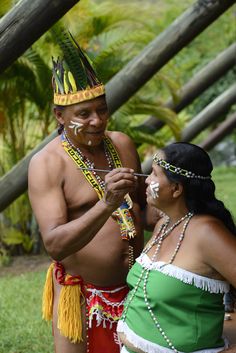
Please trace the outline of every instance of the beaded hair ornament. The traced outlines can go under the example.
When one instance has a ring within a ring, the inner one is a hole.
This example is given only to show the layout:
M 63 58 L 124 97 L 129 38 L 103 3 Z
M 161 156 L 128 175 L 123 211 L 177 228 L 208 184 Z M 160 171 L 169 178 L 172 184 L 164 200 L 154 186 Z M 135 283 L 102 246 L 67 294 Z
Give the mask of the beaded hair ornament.
M 201 179 L 204 180 L 211 179 L 211 176 L 205 176 L 197 175 L 194 173 L 190 171 L 188 171 L 179 167 L 172 165 L 163 159 L 158 157 L 158 154 L 155 154 L 153 158 L 153 161 L 159 166 L 175 174 L 176 174 L 189 178 Z
M 54 104 L 64 106 L 74 104 L 93 99 L 105 94 L 105 88 L 98 78 L 88 58 L 72 36 L 60 23 L 58 23 L 52 27 L 51 32 L 59 46 L 63 54 L 63 58 L 52 59 L 53 68 L 52 69 L 52 83 L 54 94 Z

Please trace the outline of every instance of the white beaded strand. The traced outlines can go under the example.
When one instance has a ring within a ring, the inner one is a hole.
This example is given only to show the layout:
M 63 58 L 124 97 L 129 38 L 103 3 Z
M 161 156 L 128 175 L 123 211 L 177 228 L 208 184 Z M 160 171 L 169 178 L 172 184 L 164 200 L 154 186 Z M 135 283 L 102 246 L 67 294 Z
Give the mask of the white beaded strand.
M 150 302 L 149 302 L 147 294 L 147 283 L 150 272 L 150 269 L 147 269 L 145 274 L 143 288 L 144 297 L 145 303 L 149 312 L 150 315 L 153 320 L 155 325 L 169 346 L 175 353 L 178 353 L 177 349 L 176 349 L 171 341 L 167 336 L 163 329 L 161 327 L 151 308 Z M 179 239 L 177 245 L 171 258 L 168 264 L 171 264 L 174 260 L 180 247 L 182 241 L 184 237 L 185 231 L 190 220 L 193 215 L 194 214 L 188 214 L 185 222 L 183 226 L 183 229 L 179 237 Z M 155 261 L 158 253 L 157 248 L 156 250 L 152 257 L 151 261 Z M 163 239 L 160 239 L 160 241 L 158 241 L 162 243 Z
M 176 227 L 183 221 L 186 220 L 183 226 L 183 229 L 179 237 L 179 239 L 173 254 L 168 264 L 171 264 L 174 260 L 178 252 L 185 234 L 186 229 L 188 224 L 193 215 L 194 214 L 190 212 L 184 216 L 167 229 L 170 220 L 169 219 L 164 223 L 160 227 L 155 238 L 143 251 L 145 255 L 153 246 L 157 244 L 155 251 L 151 259 L 152 263 L 156 259 L 160 249 L 163 241 L 172 231 Z M 147 283 L 150 271 L 150 269 L 142 267 L 143 268 L 136 284 L 125 308 L 122 316 L 122 320 L 125 321 L 127 313 L 129 306 L 133 299 L 138 289 L 144 275 L 143 286 L 144 300 L 151 317 L 153 320 L 156 327 L 167 343 L 172 350 L 176 353 L 178 353 L 177 349 L 174 346 L 160 325 L 152 310 L 148 299 L 147 292 Z

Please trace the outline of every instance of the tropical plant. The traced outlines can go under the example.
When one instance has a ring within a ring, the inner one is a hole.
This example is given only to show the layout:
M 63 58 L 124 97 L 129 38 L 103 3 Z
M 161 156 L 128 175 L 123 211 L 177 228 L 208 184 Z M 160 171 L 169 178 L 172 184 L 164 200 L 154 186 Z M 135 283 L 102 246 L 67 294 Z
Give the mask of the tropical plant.
M 51 112 L 51 101 L 52 95 L 50 87 L 51 74 L 50 69 L 52 55 L 56 56 L 59 51 L 50 32 L 47 32 L 23 55 L 0 76 L 0 145 L 1 151 L 0 166 L 2 175 L 13 166 L 22 158 L 55 127 Z M 129 4 L 117 4 L 113 2 L 104 2 L 100 3 L 90 0 L 85 0 L 73 8 L 63 19 L 82 47 L 87 51 L 102 79 L 105 83 L 115 74 L 156 35 L 146 19 L 151 19 L 151 9 L 146 6 L 140 13 L 140 2 L 138 8 L 136 2 Z M 131 135 L 138 144 L 145 142 L 152 144 L 157 143 L 155 138 L 140 131 L 133 132 L 127 125 L 127 114 L 131 123 L 138 116 L 144 119 L 149 114 L 158 114 L 165 122 L 170 123 L 170 127 L 177 137 L 179 133 L 177 119 L 174 113 L 161 107 L 161 101 L 156 99 L 155 90 L 168 85 L 171 93 L 175 93 L 174 84 L 166 74 L 155 78 L 152 84 L 155 89 L 152 93 L 148 86 L 143 90 L 142 99 L 139 94 L 127 104 L 118 113 L 123 119 L 113 117 L 109 128 L 115 128 L 126 132 Z M 5 248 L 11 250 L 14 243 L 24 251 L 31 251 L 33 247 L 32 215 L 27 195 L 23 195 L 4 211 L 4 219 L 8 221 L 1 224 L 1 244 L 5 244 Z M 5 9 L 9 9 L 10 1 L 4 0 Z M 161 137 L 158 143 L 162 142 Z M 79 15 L 80 21 L 77 20 Z
M 176 2 L 172 0 L 163 2 L 121 1 L 83 0 L 78 3 L 62 20 L 72 33 L 83 49 L 85 49 L 93 62 L 104 83 L 108 81 L 179 15 L 194 0 Z M 60 52 L 53 39 L 50 32 L 46 32 L 29 50 L 1 75 L 0 80 L 0 169 L 1 175 L 5 173 L 30 150 L 50 132 L 56 127 L 51 112 L 52 93 L 50 88 L 51 72 L 51 56 L 57 56 Z M 196 66 L 195 54 L 191 54 L 197 47 L 199 42 L 192 46 L 188 46 L 189 53 L 186 58 L 183 54 L 178 55 L 146 84 L 141 90 L 112 116 L 109 128 L 123 131 L 129 134 L 137 144 L 141 156 L 143 157 L 150 145 L 161 146 L 173 136 L 177 139 L 186 121 L 188 114 L 182 114 L 178 116 L 170 110 L 163 107 L 163 102 L 171 95 L 174 100 L 178 100 L 177 92 L 181 81 L 180 72 L 185 74 L 185 69 L 190 68 L 189 77 Z M 4 220 L 0 241 L 0 246 L 5 243 L 5 248 L 11 250 L 14 240 L 25 251 L 30 251 L 34 246 L 34 236 L 35 232 L 34 221 L 26 193 L 3 212 Z M 150 114 L 168 124 L 152 136 L 138 129 L 140 122 L 146 119 Z M 13 1 L 3 0 L 1 4 L 0 17 L 9 9 Z

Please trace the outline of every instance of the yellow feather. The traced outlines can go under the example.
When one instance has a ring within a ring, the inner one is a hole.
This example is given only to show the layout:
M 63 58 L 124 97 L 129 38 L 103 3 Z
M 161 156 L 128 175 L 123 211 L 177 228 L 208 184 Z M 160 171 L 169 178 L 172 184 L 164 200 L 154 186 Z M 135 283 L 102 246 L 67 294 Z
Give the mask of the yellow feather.
M 63 81 L 64 85 L 64 89 L 66 95 L 67 94 L 69 93 L 69 87 L 66 80 L 66 74 L 68 73 L 64 72 L 64 77 L 63 79 L 64 83 Z
M 68 78 L 70 83 L 72 87 L 72 92 L 75 93 L 77 92 L 77 88 L 76 83 L 73 76 L 71 72 L 69 70 L 68 74 Z

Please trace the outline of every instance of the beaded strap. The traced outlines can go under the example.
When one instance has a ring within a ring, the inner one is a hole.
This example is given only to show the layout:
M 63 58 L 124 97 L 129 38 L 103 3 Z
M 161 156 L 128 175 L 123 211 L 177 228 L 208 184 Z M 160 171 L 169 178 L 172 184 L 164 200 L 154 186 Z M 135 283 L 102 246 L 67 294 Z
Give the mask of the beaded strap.
M 96 192 L 99 198 L 102 199 L 104 195 L 105 183 L 99 175 L 94 171 L 92 172 L 86 168 L 94 168 L 94 163 L 91 163 L 88 158 L 84 156 L 79 148 L 77 148 L 72 144 L 64 130 L 61 136 L 62 144 L 64 149 L 73 160 L 81 168 L 81 171 L 87 180 Z M 113 212 L 112 217 L 115 219 L 119 226 L 122 239 L 128 240 L 134 238 L 136 235 L 136 231 L 131 213 L 129 209 L 132 208 L 132 201 L 129 195 L 126 194 L 123 202 L 117 210 Z M 108 162 L 110 169 L 114 167 L 118 168 L 123 166 L 118 154 L 115 148 L 109 139 L 110 138 L 105 137 L 103 141 L 104 141 L 104 147 L 106 158 Z

